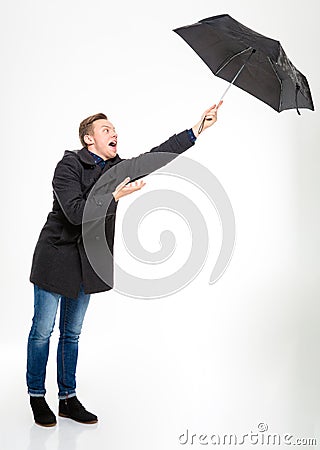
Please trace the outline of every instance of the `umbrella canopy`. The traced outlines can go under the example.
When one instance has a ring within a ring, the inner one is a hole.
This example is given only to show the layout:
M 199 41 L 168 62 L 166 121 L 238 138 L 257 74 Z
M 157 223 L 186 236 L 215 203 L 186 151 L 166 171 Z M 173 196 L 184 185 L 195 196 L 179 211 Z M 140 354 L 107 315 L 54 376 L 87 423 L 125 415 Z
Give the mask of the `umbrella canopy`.
M 246 27 L 227 14 L 223 14 L 204 19 L 194 24 L 177 28 L 173 30 L 185 40 L 208 66 L 214 74 L 234 84 L 269 105 L 278 112 L 288 109 L 296 108 L 300 115 L 298 108 L 306 108 L 314 110 L 310 89 L 306 77 L 294 66 L 286 55 L 279 41 L 268 38 Z

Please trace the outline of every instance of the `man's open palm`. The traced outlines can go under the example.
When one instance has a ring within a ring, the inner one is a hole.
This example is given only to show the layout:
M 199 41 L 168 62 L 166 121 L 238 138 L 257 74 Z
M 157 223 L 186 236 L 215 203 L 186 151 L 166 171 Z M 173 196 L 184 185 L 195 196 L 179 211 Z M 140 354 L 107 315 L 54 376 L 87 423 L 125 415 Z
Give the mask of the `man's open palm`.
M 118 185 L 113 193 L 115 199 L 117 202 L 120 198 L 139 190 L 144 186 L 147 184 L 142 180 L 136 181 L 129 183 L 130 177 L 128 177 L 124 180 Z

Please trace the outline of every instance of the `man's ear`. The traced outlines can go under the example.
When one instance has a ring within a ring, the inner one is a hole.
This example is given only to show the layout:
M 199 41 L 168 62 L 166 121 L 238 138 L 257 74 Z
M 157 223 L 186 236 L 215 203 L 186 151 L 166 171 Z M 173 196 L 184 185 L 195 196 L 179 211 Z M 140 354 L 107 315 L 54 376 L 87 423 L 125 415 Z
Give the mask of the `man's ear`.
M 87 145 L 93 144 L 94 142 L 92 136 L 91 136 L 87 134 L 87 135 L 84 136 L 84 140 Z

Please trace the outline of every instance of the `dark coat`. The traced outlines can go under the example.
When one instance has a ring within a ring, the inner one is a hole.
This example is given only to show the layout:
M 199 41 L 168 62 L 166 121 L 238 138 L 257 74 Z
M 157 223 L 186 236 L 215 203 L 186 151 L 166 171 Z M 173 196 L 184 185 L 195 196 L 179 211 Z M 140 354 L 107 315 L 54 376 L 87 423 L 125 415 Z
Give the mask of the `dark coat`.
M 158 147 L 131 159 L 123 159 L 117 154 L 114 158 L 107 160 L 105 167 L 101 169 L 95 162 L 92 156 L 85 147 L 80 150 L 66 151 L 63 157 L 56 166 L 52 183 L 53 189 L 53 206 L 41 231 L 33 255 L 30 278 L 31 282 L 46 290 L 74 299 L 78 297 L 81 283 L 83 283 L 84 292 L 88 294 L 106 291 L 113 288 L 113 283 L 106 284 L 94 271 L 89 261 L 84 248 L 82 236 L 82 224 L 83 214 L 88 196 L 91 202 L 89 206 L 97 212 L 106 199 L 109 205 L 103 217 L 105 224 L 105 235 L 112 254 L 113 249 L 117 203 L 112 196 L 112 192 L 119 183 L 128 176 L 133 181 L 147 175 L 165 164 L 164 160 L 154 160 L 150 165 L 150 155 L 158 152 L 173 153 L 177 156 L 192 146 L 186 130 L 171 137 Z M 102 174 L 115 165 L 116 175 L 111 186 L 105 186 L 92 196 Z M 113 280 L 113 264 L 109 264 L 108 269 Z

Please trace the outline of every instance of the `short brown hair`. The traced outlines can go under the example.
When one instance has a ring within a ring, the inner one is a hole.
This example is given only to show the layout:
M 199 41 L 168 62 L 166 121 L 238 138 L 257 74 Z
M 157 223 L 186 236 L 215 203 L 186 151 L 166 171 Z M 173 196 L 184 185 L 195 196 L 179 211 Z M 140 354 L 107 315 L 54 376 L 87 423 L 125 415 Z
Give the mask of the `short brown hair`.
M 84 140 L 84 136 L 88 134 L 92 133 L 93 128 L 92 126 L 95 121 L 100 119 L 104 119 L 108 120 L 107 116 L 103 113 L 99 113 L 88 117 L 81 122 L 79 128 L 79 137 L 82 144 L 85 148 L 87 146 L 86 142 Z

